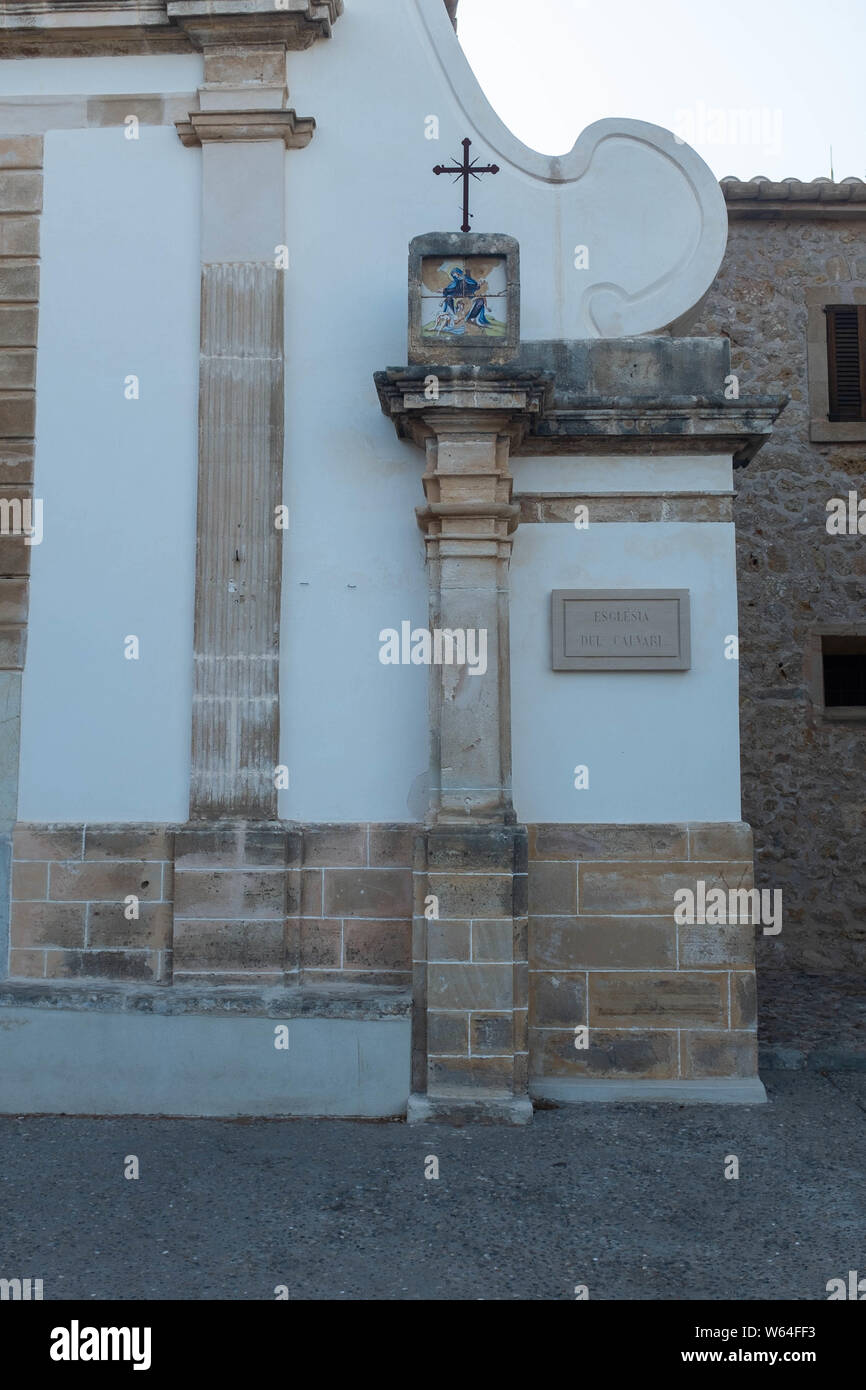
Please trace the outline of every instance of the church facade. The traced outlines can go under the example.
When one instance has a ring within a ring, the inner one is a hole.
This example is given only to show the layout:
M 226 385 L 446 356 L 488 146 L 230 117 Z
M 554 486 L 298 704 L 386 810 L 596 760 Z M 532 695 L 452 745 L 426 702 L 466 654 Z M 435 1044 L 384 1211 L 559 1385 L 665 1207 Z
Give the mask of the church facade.
M 88 1113 L 408 1115 L 409 1119 L 529 1121 L 534 1101 L 598 1099 L 762 1100 L 757 1068 L 755 946 L 792 964 L 827 963 L 840 932 L 857 960 L 857 911 L 843 896 L 810 936 L 821 886 L 797 848 L 816 817 L 782 801 L 811 777 L 854 845 L 861 811 L 854 780 L 841 798 L 814 756 L 858 758 L 857 707 L 827 699 L 836 656 L 857 655 L 857 539 L 833 538 L 834 596 L 804 608 L 799 576 L 832 542 L 826 527 L 786 570 L 784 541 L 760 517 L 790 527 L 804 485 L 819 511 L 815 458 L 839 495 L 862 454 L 857 420 L 830 421 L 826 305 L 860 306 L 862 184 L 810 186 L 794 212 L 791 186 L 724 185 L 670 133 L 638 121 L 598 121 L 557 161 L 528 151 L 495 118 L 464 59 L 442 0 L 167 0 L 74 8 L 37 0 L 4 9 L 0 124 L 0 459 L 3 469 L 2 811 L 9 857 L 8 940 L 2 952 L 2 1110 Z M 740 785 L 740 671 L 745 668 L 745 800 Z M 801 358 L 784 338 L 805 328 Z M 856 689 L 850 662 L 836 693 Z M 767 751 L 789 760 L 777 780 Z

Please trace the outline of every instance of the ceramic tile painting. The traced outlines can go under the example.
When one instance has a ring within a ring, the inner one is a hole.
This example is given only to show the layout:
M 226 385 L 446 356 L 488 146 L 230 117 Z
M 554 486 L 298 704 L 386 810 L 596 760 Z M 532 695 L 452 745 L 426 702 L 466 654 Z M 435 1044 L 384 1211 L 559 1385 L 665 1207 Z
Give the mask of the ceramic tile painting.
M 506 258 L 489 256 L 441 260 L 436 257 L 425 257 L 422 262 L 422 335 L 426 338 L 479 338 L 496 339 L 505 337 L 507 325 Z

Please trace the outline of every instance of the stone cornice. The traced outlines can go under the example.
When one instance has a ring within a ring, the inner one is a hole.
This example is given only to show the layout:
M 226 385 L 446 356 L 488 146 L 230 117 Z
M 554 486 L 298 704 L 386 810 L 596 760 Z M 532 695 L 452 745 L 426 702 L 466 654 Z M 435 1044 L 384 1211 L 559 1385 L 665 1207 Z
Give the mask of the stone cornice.
M 399 437 L 408 439 L 422 447 L 432 434 L 497 430 L 509 435 L 515 448 L 525 436 L 532 419 L 545 409 L 551 399 L 553 379 L 550 373 L 507 367 L 439 367 L 427 365 L 388 369 L 374 375 L 382 411 L 393 421 Z M 429 387 L 435 381 L 435 398 L 430 398 Z
M 431 434 L 470 432 L 500 416 L 503 431 L 510 434 L 513 454 L 731 454 L 736 468 L 748 464 L 772 432 L 773 424 L 790 398 L 725 399 L 720 389 L 718 396 L 684 395 L 653 399 L 644 394 L 606 399 L 587 386 L 585 400 L 579 400 L 566 372 L 524 369 L 518 366 L 497 368 L 409 367 L 374 374 L 382 410 L 393 420 L 399 436 L 422 446 Z M 435 378 L 438 400 L 429 399 L 426 386 Z M 587 346 L 599 355 L 606 345 L 600 340 Z M 708 341 L 707 346 L 727 349 L 727 344 Z M 580 344 L 562 344 L 563 348 L 580 348 Z M 525 350 L 547 345 L 524 345 Z
M 0 43 L 4 57 L 73 56 L 107 56 L 141 53 L 194 51 L 209 44 L 282 43 L 289 49 L 303 49 L 330 35 L 332 26 L 343 11 L 343 0 L 285 0 L 285 8 L 277 9 L 273 0 L 82 0 L 78 3 L 62 4 L 55 0 L 0 0 Z
M 314 118 L 297 116 L 294 110 L 255 110 L 190 112 L 188 120 L 175 122 L 179 137 L 185 146 L 191 147 L 214 141 L 257 141 L 278 139 L 283 141 L 288 149 L 302 149 L 309 144 L 314 134 L 316 123 Z
M 626 397 L 602 407 L 595 402 L 586 408 L 553 409 L 536 422 L 521 451 L 525 454 L 613 453 L 617 454 L 684 453 L 732 454 L 734 467 L 746 466 L 772 433 L 773 425 L 790 398 L 778 399 L 734 400 L 723 403 L 699 399 L 675 405 L 664 402 L 649 406 L 645 400 L 630 403 Z

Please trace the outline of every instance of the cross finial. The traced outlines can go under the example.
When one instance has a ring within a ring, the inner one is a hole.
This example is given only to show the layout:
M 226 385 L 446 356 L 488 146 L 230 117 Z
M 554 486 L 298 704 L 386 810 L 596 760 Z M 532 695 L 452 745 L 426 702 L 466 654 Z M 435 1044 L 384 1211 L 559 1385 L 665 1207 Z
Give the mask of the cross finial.
M 445 166 L 439 165 L 435 166 L 433 171 L 436 175 L 447 174 L 456 175 L 455 183 L 459 179 L 463 179 L 463 224 L 460 231 L 467 233 L 471 231 L 470 194 L 470 177 L 477 178 L 485 174 L 498 174 L 500 170 L 498 165 L 479 166 L 475 160 L 470 161 L 471 140 L 467 138 L 462 141 L 464 152 L 462 165 Z

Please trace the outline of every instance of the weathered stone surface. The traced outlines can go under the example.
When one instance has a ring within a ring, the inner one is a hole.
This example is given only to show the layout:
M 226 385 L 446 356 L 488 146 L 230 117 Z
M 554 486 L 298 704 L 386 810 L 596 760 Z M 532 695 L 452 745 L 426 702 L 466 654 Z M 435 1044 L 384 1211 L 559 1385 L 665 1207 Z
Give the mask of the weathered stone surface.
M 175 971 L 277 971 L 282 969 L 285 957 L 283 921 L 241 921 L 175 920 L 173 950 Z
M 41 169 L 43 160 L 43 141 L 41 136 L 25 135 L 0 138 L 0 169 L 6 170 L 27 169 Z
M 16 626 L 0 626 L 0 670 L 22 670 L 24 666 L 27 638 L 27 629 L 17 624 Z
M 730 333 L 732 363 L 742 391 L 788 392 L 792 400 L 776 423 L 773 436 L 748 467 L 735 473 L 739 590 L 743 817 L 754 829 L 758 886 L 783 889 L 784 914 L 781 934 L 757 937 L 758 964 L 813 972 L 866 968 L 866 922 L 861 864 L 866 822 L 866 799 L 863 792 L 862 726 L 815 726 L 803 673 L 809 633 L 819 624 L 849 624 L 862 631 L 866 562 L 862 537 L 827 535 L 826 502 L 856 489 L 864 496 L 866 440 L 834 445 L 810 443 L 807 292 L 824 286 L 827 304 L 838 301 L 838 285 L 863 284 L 866 223 L 841 216 L 836 220 L 774 218 L 760 221 L 732 220 L 726 258 L 691 333 Z
M 410 870 L 368 869 L 324 869 L 324 915 L 329 917 L 410 918 L 412 911 L 412 878 Z
M 433 964 L 428 967 L 428 999 L 430 1007 L 446 1009 L 480 1009 L 495 1010 L 510 1009 L 513 1005 L 513 971 L 510 966 L 471 964 Z
M 480 962 L 505 962 L 526 959 L 526 944 L 521 938 L 521 925 L 511 920 L 500 921 L 496 920 L 488 921 L 477 919 L 471 923 L 472 960 Z
M 47 899 L 48 871 L 48 863 L 26 862 L 24 863 L 13 863 L 12 872 L 12 899 L 22 901 L 43 901 Z
M 29 262 L 17 263 L 10 261 L 0 263 L 0 299 L 7 301 L 27 301 L 34 302 L 38 300 L 39 286 L 39 264 Z
M 123 126 L 126 116 L 135 115 L 141 125 L 160 125 L 164 123 L 163 101 L 162 97 L 147 97 L 139 95 L 124 95 L 107 97 L 91 97 L 87 99 L 86 120 L 88 125 L 94 127 Z
M 226 918 L 260 920 L 285 916 L 286 888 L 285 875 L 277 871 L 249 871 L 228 869 L 223 871 L 191 871 L 177 874 L 175 886 L 175 918 Z M 100 865 L 100 869 L 105 872 L 114 866 Z
M 550 1077 L 586 1076 L 658 1079 L 672 1078 L 678 1074 L 678 1058 L 677 1035 L 676 1031 L 618 1031 L 591 1029 L 587 1050 L 576 1050 L 574 1031 L 549 1029 L 530 1029 L 531 1075 Z
M 35 346 L 37 338 L 38 318 L 38 309 L 34 306 L 22 306 L 6 304 L 0 304 L 0 346 Z
M 0 170 L 0 211 L 7 213 L 39 213 L 42 205 L 42 172 L 21 169 L 15 170 Z
M 270 820 L 277 814 L 274 771 L 279 764 L 279 630 L 282 538 L 274 525 L 275 508 L 281 501 L 283 438 L 283 273 L 269 264 L 204 264 L 202 275 L 197 557 L 191 787 L 191 816 L 206 818 L 233 816 Z
M 570 974 L 565 972 L 545 973 L 529 971 L 529 1019 L 532 1026 L 572 1029 L 587 1022 L 587 991 L 586 976 L 584 972 Z
M 0 216 L 0 257 L 35 257 L 39 255 L 40 241 L 40 222 L 38 217 L 21 216 L 9 217 Z
M 172 910 L 170 904 L 156 903 L 140 903 L 138 920 L 127 920 L 122 904 L 92 903 L 88 907 L 87 924 L 88 946 L 96 948 L 102 947 L 119 948 L 146 948 L 154 950 L 164 950 L 170 946 L 172 934 Z
M 304 836 L 304 867 L 326 867 L 363 866 L 367 864 L 367 841 L 368 833 L 366 825 L 321 825 L 306 829 Z
M 79 860 L 83 859 L 84 825 L 35 825 L 22 822 L 15 826 L 13 834 L 13 852 L 16 860 Z
M 628 968 L 632 969 L 673 968 L 677 963 L 677 938 L 674 920 L 661 917 L 580 917 L 530 919 L 530 968 L 560 970 Z
M 343 924 L 343 962 L 346 970 L 409 971 L 411 966 L 410 927 L 408 922 L 378 921 L 359 921 L 348 919 Z
M 10 438 L 19 437 L 33 437 L 35 429 L 35 393 L 9 391 L 0 395 L 0 435 Z M 2 280 L 2 269 L 0 269 L 0 280 Z
M 0 578 L 0 625 L 5 626 L 12 624 L 26 624 L 28 615 L 29 601 L 29 583 L 25 576 L 9 578 Z
M 530 860 L 647 860 L 659 859 L 680 860 L 688 858 L 688 831 L 685 825 L 603 825 L 555 824 L 549 823 L 530 827 Z
M 374 867 L 406 867 L 412 865 L 416 830 L 411 826 L 391 826 L 374 824 L 369 827 L 369 864 Z
M 342 962 L 342 924 L 338 921 L 328 921 L 320 919 L 303 917 L 300 922 L 300 962 L 303 970 L 340 969 Z
M 430 1011 L 427 1021 L 428 1028 L 427 1034 L 429 1054 L 460 1055 L 468 1055 L 468 1027 L 470 1015 L 464 1012 Z
M 431 1057 L 428 1063 L 428 1089 L 431 1094 L 472 1096 L 480 1089 L 482 1096 L 485 1089 L 510 1095 L 513 1085 L 513 1065 L 511 1057 Z
M 51 863 L 48 896 L 55 902 L 104 901 L 122 902 L 129 895 L 135 895 L 141 900 L 159 900 L 161 896 L 161 865 L 136 862 L 96 862 L 87 864 Z
M 512 874 L 450 874 L 431 873 L 428 880 L 430 893 L 439 898 L 439 912 L 441 917 L 463 919 L 479 917 L 488 918 L 511 918 L 514 911 Z
M 677 904 L 676 893 L 685 888 L 696 894 L 698 881 L 705 883 L 707 893 L 717 888 L 725 892 L 751 886 L 753 870 L 751 862 L 742 864 L 701 863 L 692 861 L 687 863 L 580 864 L 578 876 L 580 912 L 590 914 L 672 914 Z
M 513 1035 L 513 1015 L 509 1013 L 500 1014 L 488 1013 L 472 1013 L 470 1026 L 471 1050 L 473 1056 L 491 1056 L 511 1054 L 514 1050 Z
M 30 977 L 41 978 L 44 972 L 44 953 L 41 949 L 13 948 L 9 952 L 9 974 L 11 978 L 22 977 Z
M 85 831 L 84 860 L 133 860 L 164 861 L 170 858 L 172 853 L 171 835 L 163 826 L 135 825 L 131 824 L 126 826 L 88 826 Z
M 751 826 L 745 823 L 735 823 L 712 824 L 692 823 L 688 825 L 689 837 L 689 858 L 698 861 L 720 860 L 725 861 L 747 861 L 753 859 L 753 839 Z
M 679 962 L 682 967 L 704 969 L 716 967 L 721 968 L 753 964 L 755 951 L 755 927 L 751 924 L 736 924 L 714 925 L 696 923 L 679 925 Z
M 756 977 L 754 971 L 737 971 L 731 973 L 730 980 L 731 1014 L 731 1027 L 735 1029 L 756 1027 L 757 1018 Z
M 684 1031 L 682 1035 L 682 1073 L 685 1078 L 732 1076 L 754 1076 L 757 1072 L 757 1034 L 744 1032 L 696 1032 Z
M 589 1021 L 592 1027 L 618 1028 L 664 1027 L 726 1027 L 728 1015 L 728 981 L 725 973 L 665 972 L 598 972 L 589 974 Z
M 448 961 L 468 961 L 471 957 L 471 928 L 469 922 L 455 922 L 431 920 L 427 925 L 426 944 L 426 959 L 431 962 Z
M 568 915 L 576 912 L 577 892 L 577 873 L 574 863 L 566 861 L 544 861 L 532 860 L 529 865 L 528 878 L 528 902 L 530 915 Z
M 11 913 L 10 938 L 12 946 L 26 946 L 83 947 L 85 940 L 86 907 L 84 903 L 44 903 L 13 903 Z

